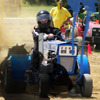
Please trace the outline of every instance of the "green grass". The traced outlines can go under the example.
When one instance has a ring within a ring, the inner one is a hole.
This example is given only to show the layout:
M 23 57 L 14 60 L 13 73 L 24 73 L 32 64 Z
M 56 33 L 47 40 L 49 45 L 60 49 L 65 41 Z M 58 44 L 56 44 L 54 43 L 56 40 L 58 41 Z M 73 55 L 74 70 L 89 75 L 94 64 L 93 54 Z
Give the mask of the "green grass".
M 43 6 L 34 6 L 24 7 L 26 6 L 22 7 L 21 14 L 22 17 L 35 17 L 37 13 L 41 10 L 45 10 L 50 11 L 53 6 L 45 6 L 41 5 Z

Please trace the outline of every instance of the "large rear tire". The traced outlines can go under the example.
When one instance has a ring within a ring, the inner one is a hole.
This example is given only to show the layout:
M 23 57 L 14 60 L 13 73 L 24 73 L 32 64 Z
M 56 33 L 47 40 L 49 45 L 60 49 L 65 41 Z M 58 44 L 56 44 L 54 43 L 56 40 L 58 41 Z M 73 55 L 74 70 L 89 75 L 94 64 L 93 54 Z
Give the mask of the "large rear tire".
M 81 87 L 81 95 L 84 97 L 91 97 L 92 93 L 93 84 L 91 76 L 88 74 L 84 74 L 82 78 L 83 83 Z
M 24 92 L 26 88 L 26 83 L 24 82 L 14 82 L 11 77 L 12 77 L 11 74 L 11 64 L 10 60 L 6 60 L 4 68 L 4 74 L 3 83 L 4 89 L 6 93 L 9 93 L 18 92 L 16 93 L 20 92 Z
M 11 74 L 10 67 L 11 69 L 10 62 L 9 60 L 6 60 L 4 68 L 4 77 L 3 82 L 5 91 L 8 93 L 12 91 L 12 85 L 11 78 Z
M 39 77 L 38 87 L 38 91 L 39 97 L 45 98 L 48 97 L 49 89 L 49 78 L 48 74 L 40 74 Z

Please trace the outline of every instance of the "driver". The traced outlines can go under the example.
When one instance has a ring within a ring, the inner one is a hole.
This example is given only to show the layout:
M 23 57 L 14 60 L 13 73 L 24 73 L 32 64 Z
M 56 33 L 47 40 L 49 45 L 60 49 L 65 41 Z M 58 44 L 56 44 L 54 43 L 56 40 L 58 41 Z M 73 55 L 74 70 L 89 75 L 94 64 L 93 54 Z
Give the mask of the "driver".
M 50 13 L 49 12 L 45 10 L 42 10 L 38 12 L 36 17 L 37 19 L 37 21 L 38 27 L 34 27 L 34 29 L 32 33 L 33 35 L 34 45 L 33 52 L 32 56 L 31 65 L 29 69 L 31 72 L 33 68 L 38 69 L 40 61 L 38 49 L 38 37 L 40 33 L 46 33 L 44 36 L 44 40 L 50 40 L 54 39 L 54 36 L 57 35 L 57 39 L 60 40 L 64 40 L 61 32 L 58 28 L 55 28 L 50 26 L 51 18 Z

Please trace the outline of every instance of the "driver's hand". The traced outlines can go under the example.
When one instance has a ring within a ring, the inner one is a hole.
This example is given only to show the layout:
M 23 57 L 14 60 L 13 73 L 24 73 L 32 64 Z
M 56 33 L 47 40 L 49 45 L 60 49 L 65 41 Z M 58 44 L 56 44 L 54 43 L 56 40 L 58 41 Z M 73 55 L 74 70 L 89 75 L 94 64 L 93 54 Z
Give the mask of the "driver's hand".
M 54 36 L 51 32 L 49 35 L 48 33 L 48 38 L 49 40 L 53 40 L 54 38 Z
M 54 36 L 51 32 L 49 35 L 48 33 L 48 37 L 54 37 Z

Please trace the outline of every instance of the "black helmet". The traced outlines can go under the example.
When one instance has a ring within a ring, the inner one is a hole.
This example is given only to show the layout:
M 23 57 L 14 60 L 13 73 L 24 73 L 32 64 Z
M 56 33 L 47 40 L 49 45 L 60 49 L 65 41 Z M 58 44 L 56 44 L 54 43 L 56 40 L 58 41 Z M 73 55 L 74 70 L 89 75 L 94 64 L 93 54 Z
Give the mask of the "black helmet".
M 36 18 L 37 16 L 37 20 L 38 26 L 40 29 L 48 28 L 50 25 L 51 17 L 49 12 L 45 10 L 42 10 L 38 12 Z M 48 20 L 47 23 L 41 23 L 41 19 L 42 21 L 43 19 L 47 19 Z

